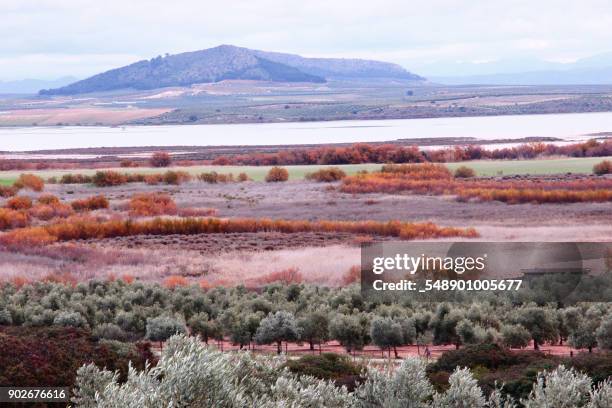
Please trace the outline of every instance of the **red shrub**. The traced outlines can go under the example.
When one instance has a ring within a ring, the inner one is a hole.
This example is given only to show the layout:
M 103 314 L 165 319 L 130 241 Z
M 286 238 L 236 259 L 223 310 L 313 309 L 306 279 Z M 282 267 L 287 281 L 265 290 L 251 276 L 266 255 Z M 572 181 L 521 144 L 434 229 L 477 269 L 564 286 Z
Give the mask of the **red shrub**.
M 361 269 L 359 265 L 354 265 L 343 275 L 342 282 L 344 285 L 348 285 L 357 282 L 359 282 L 361 278 Z
M 168 288 L 173 289 L 180 286 L 187 286 L 189 283 L 187 279 L 185 277 L 181 276 L 174 275 L 167 277 L 164 281 L 164 286 Z
M 14 186 L 1 186 L 0 184 L 0 197 L 5 198 L 11 197 L 18 193 L 18 188 Z
M 284 270 L 273 272 L 263 276 L 251 280 L 255 286 L 260 286 L 275 283 L 289 284 L 296 283 L 303 283 L 303 277 L 298 268 L 289 268 Z
M 177 213 L 177 207 L 173 199 L 169 195 L 160 193 L 144 193 L 142 194 L 138 194 L 133 196 L 129 203 L 129 207 L 130 215 L 135 216 L 173 215 Z
M 104 195 L 98 195 L 87 198 L 73 201 L 71 205 L 74 210 L 78 212 L 87 211 L 93 211 L 99 209 L 105 209 L 109 207 L 109 203 Z
M 171 162 L 171 158 L 169 154 L 166 152 L 157 152 L 152 155 L 150 159 L 150 163 L 152 167 L 166 167 L 170 166 Z
M 593 166 L 593 173 L 597 175 L 599 175 L 612 174 L 612 161 L 608 160 L 605 160 Z
M 29 197 L 25 196 L 16 196 L 9 199 L 6 204 L 6 207 L 15 210 L 26 210 L 31 208 L 32 206 L 32 201 Z

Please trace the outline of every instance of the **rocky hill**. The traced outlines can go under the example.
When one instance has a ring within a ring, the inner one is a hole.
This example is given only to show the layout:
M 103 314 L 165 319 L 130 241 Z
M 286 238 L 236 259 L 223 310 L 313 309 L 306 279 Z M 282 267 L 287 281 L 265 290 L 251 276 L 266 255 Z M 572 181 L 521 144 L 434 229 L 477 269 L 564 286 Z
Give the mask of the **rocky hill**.
M 324 83 L 326 79 L 359 78 L 385 78 L 414 80 L 418 81 L 424 79 L 403 69 L 400 65 L 376 61 L 353 59 L 306 58 L 296 55 L 268 52 L 227 45 L 223 45 L 214 48 L 165 56 L 137 62 L 127 66 L 111 70 L 59 88 L 39 91 L 41 95 L 67 95 L 127 89 L 143 90 L 174 86 L 189 86 L 193 84 L 216 82 L 233 79 L 284 82 L 299 82 Z

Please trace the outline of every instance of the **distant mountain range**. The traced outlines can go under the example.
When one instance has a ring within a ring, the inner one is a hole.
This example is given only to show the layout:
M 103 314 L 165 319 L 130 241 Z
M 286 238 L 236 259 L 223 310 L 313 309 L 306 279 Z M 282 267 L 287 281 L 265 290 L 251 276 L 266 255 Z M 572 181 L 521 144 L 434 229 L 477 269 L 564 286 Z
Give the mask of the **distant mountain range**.
M 407 71 L 399 65 L 384 62 L 358 59 L 306 58 L 296 55 L 262 51 L 228 45 L 224 45 L 213 48 L 145 60 L 123 67 L 104 72 L 59 88 L 41 90 L 40 95 L 68 95 L 126 89 L 144 90 L 174 86 L 189 86 L 193 84 L 217 82 L 232 79 L 273 81 L 278 82 L 300 82 L 323 83 L 330 79 L 387 78 L 420 81 L 425 79 Z
M 454 64 L 447 64 L 442 68 L 435 66 L 428 67 L 422 66 L 421 71 L 429 73 L 428 79 L 433 82 L 451 85 L 470 84 L 531 85 L 585 85 L 612 84 L 612 53 L 604 53 L 566 63 L 546 61 L 535 58 L 527 59 L 502 60 L 479 63 L 462 62 Z
M 77 81 L 77 78 L 73 77 L 64 77 L 53 80 L 27 79 L 11 81 L 0 81 L 0 94 L 36 94 L 40 89 L 49 88 L 61 87 Z
M 447 77 L 430 77 L 432 82 L 450 85 L 478 84 L 483 85 L 592 85 L 612 84 L 612 67 L 607 68 L 587 68 L 564 70 L 532 71 L 531 72 L 511 73 Z

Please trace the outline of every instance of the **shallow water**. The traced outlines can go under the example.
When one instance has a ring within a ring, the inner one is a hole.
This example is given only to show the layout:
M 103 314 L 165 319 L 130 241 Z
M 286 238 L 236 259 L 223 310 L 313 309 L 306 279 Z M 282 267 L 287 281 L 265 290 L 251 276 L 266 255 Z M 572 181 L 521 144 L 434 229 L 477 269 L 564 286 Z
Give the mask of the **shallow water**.
M 301 144 L 387 141 L 405 138 L 444 138 L 471 137 L 484 140 L 503 139 L 516 139 L 526 137 L 555 137 L 570 141 L 586 140 L 591 133 L 612 132 L 612 112 L 594 113 L 447 118 L 384 120 L 373 120 L 256 124 L 190 125 L 103 127 L 42 127 L 0 128 L 0 151 L 26 151 L 31 150 L 96 147 L 157 146 L 260 145 Z

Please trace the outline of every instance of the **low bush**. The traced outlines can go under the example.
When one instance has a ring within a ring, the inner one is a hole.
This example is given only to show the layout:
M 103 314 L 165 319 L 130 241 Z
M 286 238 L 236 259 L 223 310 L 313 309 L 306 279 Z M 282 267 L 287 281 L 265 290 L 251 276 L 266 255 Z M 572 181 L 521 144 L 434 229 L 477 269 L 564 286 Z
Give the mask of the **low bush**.
M 93 363 L 100 367 L 118 371 L 121 379 L 125 380 L 130 362 L 135 367 L 144 368 L 146 360 L 152 365 L 157 361 L 150 349 L 150 343 L 124 344 L 128 353 L 120 354 L 107 345 L 96 342 L 89 332 L 80 328 L 64 327 L 38 328 L 29 327 L 0 327 L 0 350 L 10 350 L 10 352 L 0 353 L 0 384 L 4 386 L 38 387 L 43 386 L 74 386 L 78 368 L 85 364 Z
M 177 213 L 177 207 L 173 199 L 169 195 L 160 193 L 141 193 L 133 196 L 129 203 L 129 211 L 131 216 L 148 216 L 169 215 L 173 215 Z
M 40 196 L 37 200 L 38 204 L 51 205 L 58 204 L 60 203 L 60 199 L 56 196 L 51 194 L 45 194 Z
M 104 195 L 99 195 L 73 201 L 71 205 L 74 210 L 78 212 L 89 211 L 93 211 L 99 209 L 105 209 L 109 207 L 109 203 Z
M 471 168 L 466 166 L 460 166 L 455 170 L 454 175 L 455 178 L 471 178 L 476 176 L 476 175 L 475 171 Z
M 52 236 L 44 227 L 32 227 L 30 228 L 21 228 L 14 230 L 0 236 L 0 243 L 9 247 L 16 247 L 14 248 L 26 247 L 25 248 L 45 245 L 56 241 L 58 237 Z M 0 230 L 2 223 L 2 209 L 0 209 Z
M 336 167 L 327 168 L 321 169 L 315 172 L 307 174 L 305 178 L 308 180 L 320 182 L 333 182 L 338 181 L 346 177 L 346 173 L 340 169 Z
M 98 171 L 92 178 L 92 183 L 98 187 L 104 187 L 115 186 L 127 183 L 127 179 L 126 175 L 113 171 Z
M 198 176 L 198 180 L 211 184 L 220 183 L 228 183 L 234 181 L 234 177 L 232 173 L 223 174 L 212 171 L 213 172 L 202 173 Z M 240 173 L 243 174 L 245 173 Z
M 287 170 L 287 169 L 280 167 L 272 167 L 267 174 L 265 178 L 266 183 L 267 182 L 284 182 L 288 180 L 289 178 L 289 174 Z
M 30 220 L 28 215 L 26 212 L 5 208 L 0 208 L 0 230 L 4 230 L 16 228 L 21 228 L 29 225 Z
M 166 152 L 156 152 L 151 156 L 150 161 L 150 163 L 152 167 L 166 167 L 170 166 L 172 160 L 170 154 Z
M 167 277 L 164 281 L 164 286 L 170 289 L 173 289 L 177 287 L 188 286 L 189 282 L 185 277 L 177 275 Z
M 612 161 L 609 160 L 605 160 L 593 166 L 593 173 L 597 175 L 601 175 L 612 174 Z
M 13 186 L 4 186 L 0 185 L 0 197 L 5 198 L 11 197 L 17 194 L 17 193 L 19 189 L 17 187 Z
M 361 376 L 366 367 L 351 362 L 349 356 L 332 353 L 325 353 L 318 355 L 306 355 L 294 360 L 288 360 L 285 365 L 293 374 L 311 376 L 320 379 L 333 381 L 339 386 L 346 385 L 350 392 L 355 389 L 357 383 L 365 381 Z
M 15 210 L 26 210 L 31 208 L 32 206 L 32 199 L 26 196 L 14 196 L 7 201 L 6 206 L 8 208 Z
M 252 280 L 252 284 L 256 286 L 264 286 L 273 283 L 280 283 L 284 284 L 301 283 L 303 282 L 303 277 L 298 268 L 290 268 L 283 270 L 269 273 L 269 274 L 256 278 Z
M 54 218 L 65 218 L 75 214 L 72 206 L 58 201 L 50 204 L 37 204 L 30 209 L 29 212 L 32 217 L 41 220 L 46 221 L 50 220 Z
M 68 173 L 70 174 L 65 174 L 60 178 L 59 183 L 62 184 L 85 184 L 92 183 L 94 179 L 90 176 L 81 174 L 72 174 Z M 101 180 L 102 176 L 100 176 Z
M 17 180 L 14 184 L 15 187 L 29 189 L 38 192 L 42 191 L 44 188 L 44 180 L 41 178 L 33 174 L 21 174 Z
M 411 223 L 396 221 L 383 222 L 375 221 L 305 221 L 291 220 L 245 219 L 193 218 L 170 219 L 156 218 L 148 221 L 115 220 L 99 222 L 93 219 L 75 219 L 46 225 L 42 227 L 26 228 L 10 231 L 0 236 L 0 242 L 8 242 L 14 245 L 19 244 L 21 239 L 27 239 L 27 242 L 35 242 L 34 237 L 45 236 L 40 242 L 45 242 L 50 236 L 52 240 L 65 241 L 78 239 L 107 238 L 122 236 L 144 235 L 192 234 L 270 232 L 291 233 L 308 232 L 334 232 L 395 237 L 408 240 L 419 239 L 461 237 L 474 238 L 480 235 L 472 228 L 440 227 L 433 223 Z M 156 202 L 146 198 L 134 200 L 134 210 L 137 214 L 176 208 L 172 202 L 161 204 L 158 209 Z
M 214 217 L 218 215 L 218 210 L 214 208 L 202 208 L 189 207 L 185 208 L 178 208 L 177 215 L 181 217 Z

